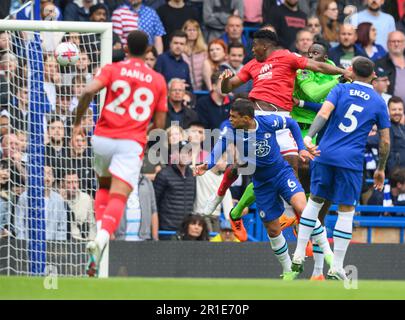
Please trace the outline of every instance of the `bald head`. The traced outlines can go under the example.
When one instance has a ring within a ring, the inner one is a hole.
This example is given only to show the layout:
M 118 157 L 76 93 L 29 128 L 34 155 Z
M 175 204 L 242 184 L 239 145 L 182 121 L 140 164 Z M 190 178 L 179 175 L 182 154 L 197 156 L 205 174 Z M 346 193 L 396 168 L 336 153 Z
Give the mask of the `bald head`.
M 357 34 L 355 29 L 353 25 L 349 24 L 342 24 L 339 29 L 339 41 L 343 48 L 349 48 L 353 46 L 357 39 Z
M 387 45 L 389 53 L 389 54 L 393 56 L 399 56 L 403 55 L 405 48 L 405 34 L 400 31 L 395 31 L 390 33 L 389 32 Z

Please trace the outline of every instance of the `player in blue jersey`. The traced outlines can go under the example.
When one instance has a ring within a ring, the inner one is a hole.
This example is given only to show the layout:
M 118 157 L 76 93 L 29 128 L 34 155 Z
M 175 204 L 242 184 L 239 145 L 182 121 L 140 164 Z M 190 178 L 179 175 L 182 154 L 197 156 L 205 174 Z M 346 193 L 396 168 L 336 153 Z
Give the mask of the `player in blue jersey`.
M 306 197 L 303 189 L 290 165 L 283 158 L 280 153 L 280 148 L 276 139 L 276 131 L 288 128 L 297 142 L 299 154 L 303 161 L 307 158 L 313 159 L 313 155 L 309 154 L 305 149 L 298 124 L 293 119 L 278 115 L 254 116 L 254 103 L 247 99 L 238 99 L 233 103 L 230 113 L 230 124 L 226 125 L 207 162 L 196 167 L 195 174 L 200 176 L 213 167 L 218 159 L 230 145 L 236 146 L 242 161 L 254 167 L 253 180 L 254 190 L 258 211 L 263 222 L 266 227 L 272 248 L 283 268 L 283 279 L 290 280 L 295 278 L 299 273 L 291 271 L 291 259 L 289 255 L 287 243 L 282 233 L 279 218 L 285 209 L 281 197 L 290 204 L 300 215 L 306 204 Z M 324 244 L 327 240 L 325 231 L 318 220 L 317 227 L 323 231 L 318 234 L 317 239 Z M 317 151 L 313 151 L 315 156 Z
M 354 212 L 360 196 L 362 181 L 364 154 L 367 137 L 374 124 L 378 127 L 380 135 L 379 152 L 379 163 L 374 175 L 374 187 L 379 190 L 383 189 L 385 176 L 384 171 L 389 152 L 390 144 L 389 132 L 390 122 L 385 102 L 373 89 L 371 82 L 374 77 L 374 65 L 372 61 L 363 57 L 357 57 L 353 61 L 354 82 L 349 84 L 338 84 L 329 94 L 310 128 L 308 135 L 304 138 L 304 142 L 308 149 L 313 152 L 318 148 L 320 155 L 315 158 L 311 172 L 310 198 L 300 220 L 297 246 L 294 256 L 292 269 L 297 272 L 302 272 L 305 255 L 305 247 L 317 221 L 319 212 L 326 199 L 338 205 L 338 217 L 333 234 L 334 242 L 334 253 L 332 265 L 328 272 L 327 278 L 345 280 L 346 276 L 343 265 L 345 255 L 352 236 L 352 227 Z M 324 126 L 329 118 L 329 123 L 318 147 L 312 144 L 312 139 Z

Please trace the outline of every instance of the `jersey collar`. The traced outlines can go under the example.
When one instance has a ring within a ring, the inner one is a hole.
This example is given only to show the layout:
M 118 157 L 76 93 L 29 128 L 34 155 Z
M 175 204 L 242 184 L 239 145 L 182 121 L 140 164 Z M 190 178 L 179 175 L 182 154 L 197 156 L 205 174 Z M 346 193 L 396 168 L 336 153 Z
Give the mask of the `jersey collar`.
M 364 86 L 368 87 L 372 89 L 374 89 L 372 85 L 364 82 L 358 81 L 357 81 L 352 82 L 363 86 Z

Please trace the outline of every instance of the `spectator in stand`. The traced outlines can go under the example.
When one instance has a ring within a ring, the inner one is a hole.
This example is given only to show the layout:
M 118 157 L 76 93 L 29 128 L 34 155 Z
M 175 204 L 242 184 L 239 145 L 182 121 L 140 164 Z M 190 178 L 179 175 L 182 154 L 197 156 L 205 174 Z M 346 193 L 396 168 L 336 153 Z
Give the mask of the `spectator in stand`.
M 96 232 L 96 224 L 93 211 L 93 199 L 88 194 L 81 191 L 80 188 L 78 174 L 73 170 L 67 170 L 64 176 L 61 190 L 61 194 L 71 211 L 72 216 L 71 227 L 71 235 L 73 239 L 80 240 L 91 240 L 95 238 Z
M 61 85 L 61 77 L 56 59 L 53 55 L 49 55 L 45 57 L 44 68 L 44 89 L 46 93 L 47 97 L 52 109 L 55 110 L 56 108 L 56 87 Z
M 170 159 L 171 163 L 164 168 L 157 174 L 154 182 L 154 186 L 159 217 L 159 225 L 160 230 L 171 231 L 177 231 L 185 217 L 193 212 L 193 207 L 196 194 L 196 177 L 193 176 L 193 172 L 189 166 L 191 162 L 191 147 L 186 141 L 182 141 L 177 145 L 171 145 L 170 152 Z M 168 240 L 171 236 L 160 236 L 160 240 Z
M 235 235 L 229 220 L 223 219 L 220 224 L 220 229 L 219 234 L 209 240 L 212 242 L 240 242 L 240 241 Z
M 226 219 L 229 219 L 229 214 L 233 207 L 233 203 L 231 191 L 227 190 L 223 199 L 211 215 L 204 215 L 204 208 L 210 195 L 216 191 L 220 185 L 227 165 L 223 155 L 215 167 L 210 170 L 203 176 L 196 176 L 197 186 L 196 198 L 194 204 L 194 213 L 202 215 L 208 226 L 209 232 L 219 232 L 221 209 L 221 207 Z
M 72 87 L 68 85 L 62 85 L 56 87 L 56 108 L 54 112 L 53 113 L 60 118 L 66 126 L 70 128 L 72 121 L 71 105 L 72 101 L 73 93 Z
M 225 29 L 225 33 L 221 37 L 221 38 L 229 48 L 229 44 L 242 43 L 245 48 L 245 52 L 246 56 L 245 57 L 244 63 L 247 63 L 252 57 L 251 53 L 252 51 L 252 40 L 246 37 L 243 33 L 243 20 L 238 16 L 230 16 L 227 21 Z
M 158 54 L 156 48 L 152 46 L 149 46 L 145 52 L 145 63 L 152 69 L 154 69 L 155 68 L 158 56 Z
M 18 140 L 19 144 L 19 150 L 21 153 L 21 160 L 23 165 L 25 166 L 28 160 L 27 148 L 28 146 L 27 133 L 24 131 L 15 131 L 15 134 Z
M 222 63 L 220 67 L 220 72 L 226 69 L 230 69 L 234 74 L 238 74 L 243 67 L 244 66 L 243 62 L 245 55 L 245 47 L 240 43 L 232 43 L 228 48 L 228 61 Z M 233 94 L 244 93 L 249 92 L 252 88 L 253 82 L 250 80 L 239 87 L 233 90 Z
M 396 30 L 395 25 L 395 21 L 393 17 L 389 14 L 385 13 L 381 11 L 381 7 L 385 0 L 367 0 L 367 9 L 353 15 L 350 20 L 352 24 L 357 25 L 363 22 L 368 22 L 373 24 L 377 31 L 376 43 L 381 44 L 386 50 L 388 34 Z
M 313 36 L 314 42 L 322 41 L 325 42 L 322 35 L 322 29 L 321 24 L 319 19 L 316 15 L 312 15 L 307 18 L 307 29 L 311 32 Z
M 8 52 L 8 49 L 9 51 L 11 41 L 10 34 L 4 31 L 0 31 L 0 60 L 2 56 L 2 55 Z
M 245 0 L 243 1 L 244 5 L 244 15 L 243 20 L 246 27 L 258 28 L 262 25 L 263 21 L 262 9 L 263 1 L 264 0 Z
M 115 234 L 115 240 L 137 241 L 152 240 L 158 241 L 159 237 L 158 233 L 159 229 L 159 225 L 157 207 L 154 188 L 152 182 L 145 176 L 142 173 L 139 178 L 138 190 L 135 190 L 130 194 L 124 216 L 121 220 L 120 225 Z
M 176 30 L 171 36 L 170 41 L 170 49 L 162 54 L 158 56 L 157 61 L 155 66 L 155 70 L 163 75 L 168 84 L 173 78 L 178 78 L 183 79 L 186 84 L 188 89 L 192 91 L 192 85 L 190 76 L 190 72 L 188 64 L 184 61 L 182 56 L 185 50 L 187 39 L 186 33 L 180 30 Z
M 194 20 L 187 20 L 183 26 L 182 30 L 186 33 L 187 37 L 187 43 L 183 54 L 183 58 L 189 66 L 190 72 L 190 76 L 192 84 L 194 90 L 202 90 L 203 82 L 203 70 L 204 62 L 207 58 L 207 46 L 198 21 Z
M 389 100 L 392 96 L 389 94 L 387 94 L 390 83 L 389 79 L 388 74 L 382 67 L 375 67 L 375 71 L 376 77 L 373 81 L 372 84 L 375 91 L 380 94 L 388 106 L 388 102 Z
M 276 29 L 280 44 L 285 48 L 288 49 L 293 45 L 298 31 L 306 26 L 306 20 L 307 16 L 304 12 L 300 10 L 298 4 L 298 0 L 286 0 L 279 6 L 274 6 L 268 10 L 263 10 L 263 20 L 264 24 L 272 24 Z
M 10 133 L 11 128 L 10 127 L 10 115 L 6 109 L 5 109 L 0 112 L 0 137 L 2 137 Z
M 93 160 L 90 147 L 89 146 L 86 137 L 83 135 L 77 135 L 71 138 L 69 145 L 69 148 L 62 149 L 62 165 L 57 172 L 57 179 L 62 179 L 66 170 L 74 170 L 77 174 L 79 178 L 80 185 L 80 189 L 87 194 L 93 196 L 97 188 L 96 186 L 97 184 L 96 179 L 93 168 Z
M 196 102 L 196 97 L 191 91 L 187 91 L 186 89 L 183 99 L 183 103 L 184 107 L 191 108 L 189 109 L 195 110 Z
M 22 154 L 20 150 L 20 145 L 18 139 L 16 135 L 12 133 L 8 133 L 2 137 L 1 143 L 2 155 L 1 161 L 3 169 L 7 169 L 9 173 L 10 178 L 8 183 L 6 184 L 5 189 L 9 191 L 12 197 L 18 197 L 24 190 L 25 183 L 26 179 L 26 170 L 22 161 Z
M 181 225 L 174 238 L 175 240 L 192 241 L 209 241 L 209 234 L 206 222 L 200 215 L 192 215 L 192 214 L 185 217 Z
M 68 240 L 68 215 L 64 200 L 61 195 L 60 195 L 52 189 L 54 180 L 52 169 L 48 166 L 44 166 L 44 175 L 45 213 L 45 226 L 46 240 Z M 29 226 L 28 222 L 29 206 L 28 193 L 26 190 L 20 197 L 16 207 L 15 222 L 16 239 L 29 240 Z
M 66 153 L 65 146 L 66 139 L 65 138 L 65 129 L 63 121 L 57 116 L 53 116 L 48 120 L 47 127 L 47 139 L 48 141 L 45 146 L 45 159 L 46 165 L 51 167 L 54 171 L 54 175 L 60 180 L 62 176 L 59 172 L 63 167 L 63 157 Z
M 169 39 L 168 35 L 171 35 L 175 31 L 181 29 L 186 21 L 190 19 L 198 20 L 198 14 L 194 8 L 190 6 L 186 5 L 184 0 L 169 0 L 168 2 L 157 9 L 157 13 L 159 16 L 166 31 L 166 35 L 163 37 L 164 51 L 169 49 Z
M 314 40 L 313 34 L 307 29 L 303 29 L 299 31 L 298 32 L 296 37 L 295 46 L 295 50 L 292 48 L 296 52 L 301 55 L 306 56 L 308 55 L 308 51 L 312 44 L 313 44 Z
M 353 25 L 347 24 L 342 24 L 339 29 L 339 45 L 335 47 L 330 49 L 328 55 L 330 60 L 334 62 L 336 66 L 339 66 L 343 68 L 347 68 L 351 66 L 353 58 L 357 56 L 365 56 L 364 51 L 356 44 L 357 36 L 356 31 Z
M 393 170 L 389 178 L 389 184 L 385 185 L 384 192 L 374 190 L 373 193 L 368 201 L 367 205 L 401 206 L 405 206 L 405 167 L 399 167 Z M 387 216 L 404 216 L 405 214 L 401 213 L 386 212 L 382 215 Z M 381 215 L 381 212 L 374 212 L 372 213 L 368 212 L 361 215 Z
M 223 40 L 219 39 L 215 39 L 210 42 L 208 46 L 208 58 L 204 61 L 203 70 L 203 78 L 206 90 L 211 91 L 213 87 L 211 80 L 212 74 L 219 70 L 221 64 L 225 62 L 227 58 L 227 47 Z
M 339 39 L 339 29 L 338 16 L 339 12 L 337 3 L 333 0 L 320 0 L 318 4 L 316 12 L 318 17 L 319 17 L 322 30 L 323 39 L 330 43 L 332 47 L 336 46 Z
M 394 96 L 388 101 L 388 106 L 391 123 L 390 132 L 390 136 L 391 144 L 390 153 L 387 161 L 386 170 L 387 176 L 390 176 L 390 174 L 395 167 L 405 167 L 405 124 L 403 124 L 404 118 L 404 101 L 399 97 Z
M 10 119 L 10 124 L 13 129 L 26 131 L 28 128 L 28 90 L 25 85 L 24 81 L 21 81 L 16 89 L 17 91 L 17 98 L 13 104 L 8 108 Z
M 388 36 L 388 54 L 383 58 L 376 61 L 376 67 L 382 67 L 388 74 L 390 84 L 388 90 L 389 94 L 401 97 L 405 101 L 405 36 L 403 32 L 397 31 L 393 31 Z
M 169 92 L 168 103 L 168 112 L 166 120 L 166 128 L 172 125 L 172 122 L 177 122 L 178 125 L 184 129 L 188 128 L 191 122 L 198 121 L 198 115 L 195 111 L 190 108 L 184 106 L 183 100 L 185 93 L 185 84 L 183 80 L 178 78 L 173 78 L 169 83 L 168 88 Z
M 219 128 L 223 121 L 229 118 L 230 106 L 230 100 L 227 95 L 222 93 L 220 76 L 221 72 L 217 71 L 212 75 L 211 80 L 213 84 L 209 95 L 201 97 L 198 101 L 196 106 L 196 110 L 198 114 L 200 120 L 203 124 L 205 128 L 211 130 Z
M 3 19 L 9 15 L 11 6 L 11 0 L 3 0 L 0 6 L 0 19 Z
M 387 53 L 385 49 L 379 44 L 375 44 L 377 33 L 375 27 L 371 23 L 367 22 L 363 22 L 358 25 L 357 30 L 357 44 L 361 47 L 368 58 L 375 62 L 375 61 L 384 57 Z
M 85 36 L 87 37 L 85 44 L 86 52 L 90 55 L 90 59 L 94 65 L 99 65 L 99 61 L 100 43 L 99 39 L 101 34 L 90 34 Z M 90 7 L 89 17 L 90 21 L 95 22 L 105 22 L 109 21 L 109 12 L 106 4 L 99 3 Z M 112 61 L 115 62 L 121 61 L 125 58 L 125 54 L 123 48 L 120 38 L 115 32 L 113 32 L 112 51 Z
M 93 4 L 94 0 L 81 0 L 81 6 L 80 6 L 75 2 L 71 2 L 66 5 L 64 12 L 64 20 L 67 21 L 91 21 L 89 20 L 90 12 L 90 8 Z
M 203 143 L 205 139 L 205 135 L 204 126 L 203 124 L 197 121 L 196 122 L 192 122 L 187 130 L 188 140 L 190 143 L 192 147 L 192 163 L 193 165 L 202 163 L 209 154 L 207 151 L 202 148 Z
M 77 74 L 84 76 L 86 80 L 86 83 L 89 83 L 92 79 L 93 77 L 89 70 L 90 65 L 90 61 L 88 56 L 87 53 L 83 52 L 82 51 L 79 55 L 79 59 L 75 65 Z
M 224 32 L 228 17 L 232 15 L 237 15 L 243 19 L 244 14 L 243 5 L 243 0 L 230 0 L 226 1 L 220 0 L 203 0 L 203 19 L 206 29 L 207 35 L 207 41 L 210 42 L 215 39 L 219 38 Z
M 168 0 L 144 0 L 143 2 L 145 5 L 150 7 L 156 10 L 160 7 L 164 5 L 167 1 Z M 118 1 L 116 0 L 111 0 L 114 1 Z
M 127 37 L 130 32 L 134 30 L 141 30 L 148 34 L 150 45 L 154 45 L 159 55 L 163 52 L 163 42 L 162 38 L 166 33 L 161 21 L 155 10 L 142 4 L 142 0 L 127 0 L 127 2 L 118 7 L 113 13 L 112 17 L 113 27 L 113 31 L 119 35 L 122 45 L 127 45 Z

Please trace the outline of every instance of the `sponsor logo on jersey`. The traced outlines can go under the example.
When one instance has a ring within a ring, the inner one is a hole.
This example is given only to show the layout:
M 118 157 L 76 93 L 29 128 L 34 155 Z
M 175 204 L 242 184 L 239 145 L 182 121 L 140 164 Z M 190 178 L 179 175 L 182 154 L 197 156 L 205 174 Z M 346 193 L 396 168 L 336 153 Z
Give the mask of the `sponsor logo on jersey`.
M 272 79 L 272 68 L 273 68 L 272 64 L 267 64 L 267 63 L 263 65 L 260 71 L 260 73 L 258 77 L 258 80 L 271 79 Z
M 257 157 L 263 157 L 267 156 L 270 152 L 271 148 L 268 144 L 268 141 L 266 140 L 260 140 L 258 141 L 257 141 L 252 145 L 256 147 L 255 153 Z

